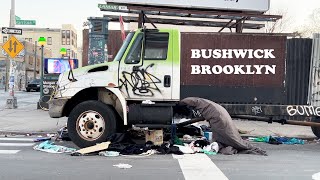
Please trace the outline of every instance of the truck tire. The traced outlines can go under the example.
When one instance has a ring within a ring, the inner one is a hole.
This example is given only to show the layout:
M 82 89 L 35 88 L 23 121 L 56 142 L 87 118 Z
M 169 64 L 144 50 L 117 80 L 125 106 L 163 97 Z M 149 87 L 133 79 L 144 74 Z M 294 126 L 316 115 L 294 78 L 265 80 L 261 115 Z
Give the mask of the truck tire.
M 320 127 L 312 127 L 314 126 L 311 127 L 313 133 L 315 133 L 313 134 L 319 138 L 320 138 Z M 320 117 L 314 117 L 313 119 L 312 117 L 312 122 L 315 122 L 320 123 Z
M 72 110 L 69 116 L 67 126 L 70 139 L 78 146 L 82 148 L 95 145 L 98 143 L 105 142 L 108 136 L 116 132 L 116 116 L 114 112 L 111 107 L 101 102 L 97 101 L 89 100 L 91 101 L 86 101 L 79 104 Z

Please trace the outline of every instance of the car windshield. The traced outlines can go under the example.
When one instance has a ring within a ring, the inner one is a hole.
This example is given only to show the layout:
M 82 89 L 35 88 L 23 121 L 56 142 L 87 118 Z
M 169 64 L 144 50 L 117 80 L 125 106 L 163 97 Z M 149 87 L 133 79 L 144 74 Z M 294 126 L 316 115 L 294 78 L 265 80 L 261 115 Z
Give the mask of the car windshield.
M 117 54 L 114 60 L 115 61 L 120 61 L 123 56 L 123 55 L 125 52 L 130 42 L 134 35 L 134 32 L 130 32 L 126 38 L 123 44 Z

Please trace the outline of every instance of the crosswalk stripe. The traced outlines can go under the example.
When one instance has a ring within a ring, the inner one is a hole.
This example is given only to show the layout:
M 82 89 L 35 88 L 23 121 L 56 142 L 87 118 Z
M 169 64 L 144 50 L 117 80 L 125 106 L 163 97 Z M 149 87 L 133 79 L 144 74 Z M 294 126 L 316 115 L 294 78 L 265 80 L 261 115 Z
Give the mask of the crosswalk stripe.
M 19 152 L 21 150 L 0 150 L 0 154 L 15 154 Z
M 32 146 L 36 143 L 0 143 L 0 146 L 24 146 L 22 147 L 28 146 Z
M 203 154 L 186 154 L 184 155 L 173 155 L 173 158 L 177 159 L 184 176 L 185 180 L 192 180 L 207 179 L 224 180 L 228 180 L 228 179 L 223 173 L 211 160 L 207 155 Z
M 32 142 L 35 140 L 32 138 L 0 138 L 0 141 L 21 141 Z

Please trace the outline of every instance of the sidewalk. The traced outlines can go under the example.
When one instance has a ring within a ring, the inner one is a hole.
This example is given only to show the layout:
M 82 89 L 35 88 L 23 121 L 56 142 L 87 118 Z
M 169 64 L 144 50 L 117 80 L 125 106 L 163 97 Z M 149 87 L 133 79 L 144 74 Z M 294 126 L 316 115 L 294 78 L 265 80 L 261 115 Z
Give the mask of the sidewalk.
M 56 119 L 50 118 L 48 112 L 41 110 L 37 110 L 37 102 L 39 98 L 39 92 L 15 92 L 15 96 L 17 97 L 18 105 L 18 109 L 5 109 L 5 104 L 8 96 L 6 91 L 0 90 L 0 132 L 9 132 L 22 134 L 33 133 L 55 133 L 62 127 L 66 124 L 68 118 L 62 118 Z

